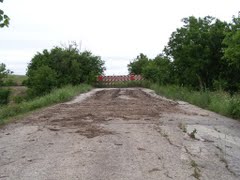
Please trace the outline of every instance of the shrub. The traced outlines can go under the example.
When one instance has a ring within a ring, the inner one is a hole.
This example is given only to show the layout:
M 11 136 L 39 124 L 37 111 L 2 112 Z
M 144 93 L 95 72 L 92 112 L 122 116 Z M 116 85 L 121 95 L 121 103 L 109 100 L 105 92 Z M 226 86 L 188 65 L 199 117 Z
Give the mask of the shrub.
M 74 43 L 67 48 L 56 47 L 49 51 L 45 50 L 41 53 L 39 53 L 33 57 L 28 67 L 27 73 L 28 79 L 24 83 L 29 87 L 31 96 L 37 96 L 42 95 L 47 93 L 53 89 L 65 86 L 69 84 L 74 85 L 78 85 L 81 83 L 92 83 L 96 81 L 98 75 L 101 75 L 105 69 L 104 63 L 99 56 L 95 56 L 90 52 L 86 51 L 84 52 L 80 52 Z
M 32 75 L 29 78 L 29 83 L 28 85 L 30 88 L 28 92 L 30 97 L 41 95 L 48 93 L 55 87 L 56 87 L 57 81 L 57 74 L 54 70 L 47 66 L 42 66 L 37 69 L 33 71 Z
M 24 101 L 25 99 L 25 97 L 21 96 L 15 96 L 14 98 L 13 96 L 13 101 L 18 104 Z
M 229 110 L 229 114 L 230 113 L 232 117 L 239 118 L 240 116 L 240 100 L 239 96 L 238 98 L 234 97 L 236 98 L 233 97 L 230 102 Z
M 5 86 L 17 86 L 18 84 L 17 83 L 12 80 L 14 79 L 9 79 L 5 80 L 6 81 L 2 84 Z
M 0 105 L 8 104 L 9 100 L 10 92 L 12 92 L 8 89 L 0 89 Z

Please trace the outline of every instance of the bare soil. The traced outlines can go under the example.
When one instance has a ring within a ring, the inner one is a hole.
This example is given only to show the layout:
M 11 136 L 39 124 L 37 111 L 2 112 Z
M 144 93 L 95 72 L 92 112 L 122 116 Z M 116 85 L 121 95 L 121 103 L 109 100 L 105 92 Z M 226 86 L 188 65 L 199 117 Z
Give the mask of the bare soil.
M 223 180 L 240 179 L 240 123 L 236 121 L 199 108 L 184 102 L 177 102 L 158 96 L 148 89 L 96 89 L 88 93 L 81 95 L 72 101 L 43 109 L 0 129 L 0 179 L 46 179 L 57 180 L 61 179 L 116 180 L 130 179 L 134 180 L 157 179 L 212 179 Z

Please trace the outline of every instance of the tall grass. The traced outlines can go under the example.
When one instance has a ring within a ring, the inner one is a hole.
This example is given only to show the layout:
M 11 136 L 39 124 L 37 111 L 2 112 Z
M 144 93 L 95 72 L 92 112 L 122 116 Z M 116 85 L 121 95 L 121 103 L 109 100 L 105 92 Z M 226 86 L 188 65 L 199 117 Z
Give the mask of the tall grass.
M 199 107 L 213 111 L 223 115 L 235 118 L 240 118 L 240 95 L 238 94 L 231 96 L 227 93 L 222 91 L 216 91 L 212 92 L 208 91 L 197 91 L 189 90 L 188 88 L 176 86 L 174 85 L 162 86 L 155 84 L 153 84 L 149 87 L 153 90 L 158 94 L 162 95 L 175 100 L 181 100 L 186 101 L 192 104 L 199 106 Z
M 17 104 L 9 105 L 1 107 L 0 108 L 0 124 L 5 124 L 3 123 L 7 122 L 7 118 L 8 118 L 25 113 L 44 107 L 49 106 L 53 104 L 67 101 L 71 99 L 80 93 L 83 93 L 88 91 L 92 88 L 90 85 L 82 84 L 83 85 L 75 86 L 68 86 L 58 89 L 52 91 L 51 93 L 41 97 L 36 98 L 32 100 L 24 102 Z

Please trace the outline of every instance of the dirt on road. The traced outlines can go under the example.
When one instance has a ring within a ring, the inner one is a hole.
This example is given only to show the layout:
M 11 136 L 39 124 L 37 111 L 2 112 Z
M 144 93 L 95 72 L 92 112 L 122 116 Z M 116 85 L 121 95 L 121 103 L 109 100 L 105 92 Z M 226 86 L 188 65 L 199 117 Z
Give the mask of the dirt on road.
M 149 180 L 170 179 L 185 180 L 189 179 L 230 180 L 240 179 L 240 122 L 219 115 L 202 109 L 184 102 L 177 102 L 158 96 L 148 89 L 130 88 L 128 89 L 97 89 L 77 97 L 72 101 L 56 105 L 33 113 L 27 117 L 5 126 L 0 129 L 0 179 L 9 180 L 15 179 L 22 180 L 63 180 L 67 179 L 96 180 Z

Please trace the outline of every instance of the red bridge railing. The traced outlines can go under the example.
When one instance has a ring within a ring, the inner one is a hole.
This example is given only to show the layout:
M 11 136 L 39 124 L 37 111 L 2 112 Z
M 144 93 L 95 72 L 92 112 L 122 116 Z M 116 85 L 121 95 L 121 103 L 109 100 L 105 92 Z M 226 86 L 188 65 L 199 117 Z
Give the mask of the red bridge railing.
M 143 80 L 142 76 L 140 75 L 134 75 L 130 74 L 132 75 L 114 76 L 98 76 L 97 81 L 100 83 L 107 84 L 111 84 L 119 82 L 135 81 L 139 81 Z

